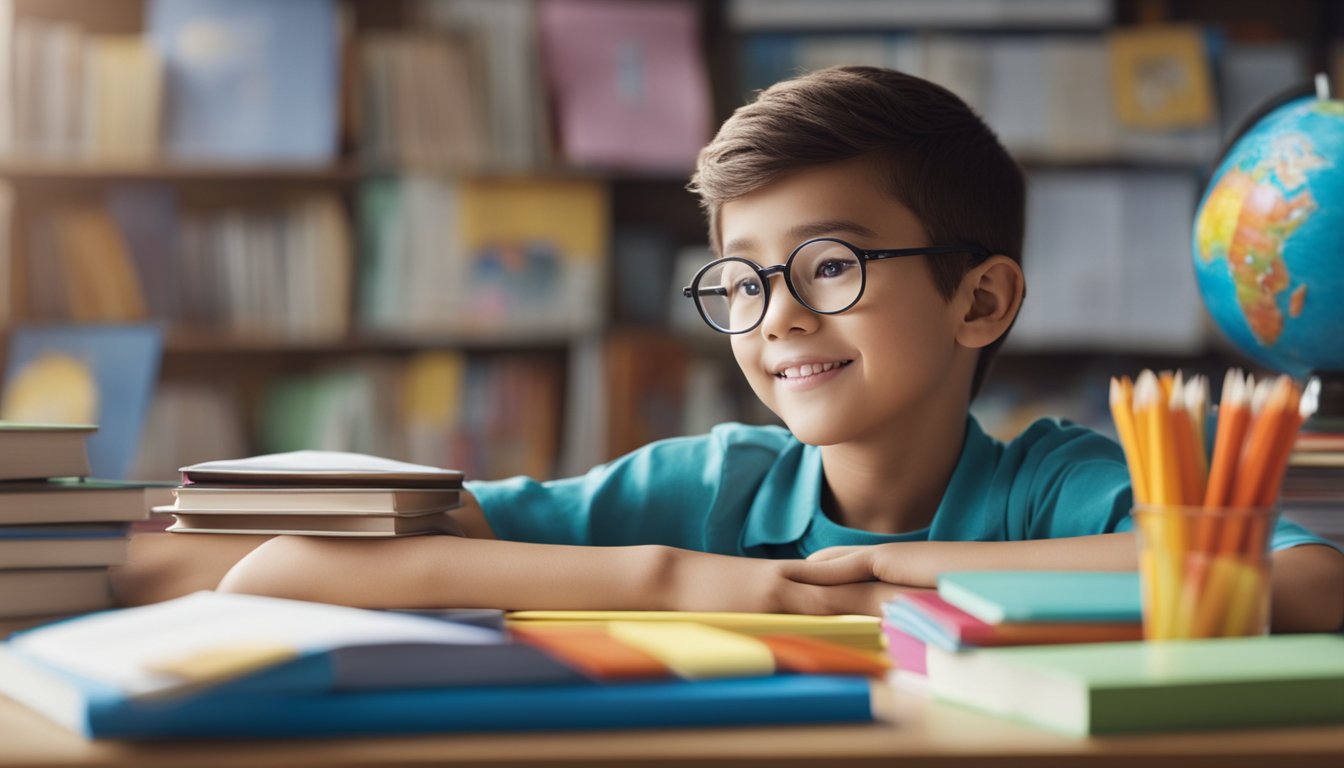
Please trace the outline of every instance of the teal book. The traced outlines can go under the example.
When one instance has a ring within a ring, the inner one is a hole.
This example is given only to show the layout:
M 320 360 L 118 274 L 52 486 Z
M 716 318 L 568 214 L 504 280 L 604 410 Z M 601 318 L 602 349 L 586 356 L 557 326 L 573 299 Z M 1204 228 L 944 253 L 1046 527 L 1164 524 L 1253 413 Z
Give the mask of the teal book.
M 1286 635 L 1248 638 L 1021 647 L 954 653 L 930 646 L 927 659 L 929 683 L 935 697 L 1040 727 L 1075 735 L 1344 722 L 1344 635 Z
M 990 624 L 1026 622 L 1077 623 L 1113 622 L 1137 622 L 1142 620 L 1141 596 L 1138 573 L 1134 572 L 1023 571 L 974 571 L 942 574 L 938 582 L 938 593 L 944 600 L 980 620 Z

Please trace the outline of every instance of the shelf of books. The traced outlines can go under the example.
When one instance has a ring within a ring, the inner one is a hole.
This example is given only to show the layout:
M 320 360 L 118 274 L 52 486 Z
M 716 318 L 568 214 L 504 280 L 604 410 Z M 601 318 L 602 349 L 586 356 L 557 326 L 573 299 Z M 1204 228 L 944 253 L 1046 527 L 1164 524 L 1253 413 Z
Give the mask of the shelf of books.
M 1081 351 L 1100 357 L 1099 382 L 1108 356 L 1154 353 L 1196 363 L 1222 353 L 1207 328 L 1188 263 L 1190 218 L 1222 139 L 1264 96 L 1300 79 L 1319 56 L 1306 10 L 1270 19 L 1245 2 L 1208 10 L 1124 1 L 884 3 L 847 0 L 819 15 L 805 3 L 678 0 L 610 4 L 588 0 L 0 0 L 0 58 L 14 73 L 0 88 L 0 348 L 28 327 L 134 325 L 158 329 L 163 353 L 134 475 L 169 479 L 180 464 L 299 447 L 359 450 L 489 477 L 578 471 L 647 439 L 703 430 L 720 419 L 770 420 L 742 384 L 721 338 L 709 338 L 675 291 L 707 256 L 702 215 L 683 183 L 714 125 L 757 89 L 800 71 L 839 63 L 894 66 L 946 84 L 982 113 L 1029 171 L 1028 300 L 1005 354 L 1072 370 Z M 987 399 L 1003 433 L 1029 412 L 1060 406 L 996 380 Z M 1087 420 L 1089 405 L 1065 403 L 1066 415 Z M 1153 85 L 1143 73 L 1160 70 L 1181 75 Z M 6 387 L 21 373 L 9 360 Z
M 594 3 L 538 3 L 533 0 L 217 2 L 213 0 L 118 0 L 97 4 L 0 0 L 0 58 L 14 67 L 0 88 L 0 323 L 11 340 L 27 328 L 139 325 L 158 329 L 164 356 L 133 475 L 164 478 L 183 463 L 299 447 L 357 450 L 465 470 L 470 477 L 555 474 L 563 444 L 573 466 L 606 459 L 606 432 L 580 429 L 582 440 L 566 435 L 565 421 L 622 422 L 603 413 L 605 379 L 578 372 L 580 354 L 605 356 L 613 251 L 623 240 L 623 193 L 653 187 L 694 226 L 671 241 L 703 239 L 694 200 L 681 187 L 711 124 L 696 2 L 638 3 L 611 15 Z M 645 90 L 632 107 L 617 92 L 583 87 L 595 75 L 581 51 L 594 43 L 643 46 L 649 55 L 621 86 Z M 671 81 L 684 94 L 678 102 L 649 101 Z M 10 365 L 10 386 L 24 373 Z

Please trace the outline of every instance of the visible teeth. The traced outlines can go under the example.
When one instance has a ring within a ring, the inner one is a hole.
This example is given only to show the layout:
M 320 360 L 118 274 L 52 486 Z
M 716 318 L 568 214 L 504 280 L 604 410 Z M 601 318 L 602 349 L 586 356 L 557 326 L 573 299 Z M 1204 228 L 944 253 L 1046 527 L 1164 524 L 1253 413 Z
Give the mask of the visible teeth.
M 834 362 L 826 362 L 828 363 L 809 364 L 805 364 L 785 369 L 778 374 L 784 378 L 794 378 L 805 377 L 819 374 L 831 370 L 840 366 L 840 363 Z

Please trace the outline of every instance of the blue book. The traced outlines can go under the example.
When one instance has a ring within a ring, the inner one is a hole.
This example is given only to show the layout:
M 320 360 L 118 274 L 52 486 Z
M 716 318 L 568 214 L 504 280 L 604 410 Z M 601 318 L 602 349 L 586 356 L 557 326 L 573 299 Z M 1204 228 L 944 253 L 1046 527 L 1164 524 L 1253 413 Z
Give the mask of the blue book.
M 871 721 L 869 680 L 850 676 L 790 675 L 698 681 L 673 680 L 641 683 L 492 686 L 286 693 L 252 690 L 243 684 L 212 689 L 208 693 L 163 699 L 130 699 L 117 689 L 28 659 L 0 644 L 0 691 L 69 729 L 90 738 L 140 739 L 305 737 L 491 731 L 711 726 Z
M 159 369 L 163 333 L 155 326 L 124 325 L 82 326 L 31 326 L 14 328 L 10 336 L 5 380 L 7 401 L 20 419 L 53 421 L 99 425 L 97 432 L 89 436 L 87 445 L 90 471 L 96 477 L 112 480 L 127 479 L 133 468 Z
M 325 0 L 154 0 L 146 11 L 147 31 L 164 61 L 166 88 L 165 132 L 168 151 L 178 158 L 211 161 L 326 163 L 336 156 L 339 88 L 338 16 L 334 1 Z
M 125 523 L 96 523 L 82 524 L 69 523 L 65 524 L 0 525 L 0 540 L 22 539 L 39 541 L 56 540 L 119 539 L 128 537 L 130 526 Z
M 944 600 L 980 620 L 992 624 L 1011 622 L 1136 622 L 1142 619 L 1141 593 L 1138 574 L 1134 572 L 1023 571 L 974 571 L 942 574 L 938 582 L 938 593 Z

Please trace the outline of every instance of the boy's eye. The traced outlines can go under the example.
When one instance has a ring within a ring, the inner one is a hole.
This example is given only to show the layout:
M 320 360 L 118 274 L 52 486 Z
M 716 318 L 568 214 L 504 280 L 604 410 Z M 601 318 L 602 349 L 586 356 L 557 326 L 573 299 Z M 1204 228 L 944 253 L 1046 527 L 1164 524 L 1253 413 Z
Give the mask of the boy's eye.
M 847 271 L 855 266 L 854 261 L 828 260 L 821 263 L 817 266 L 815 276 L 819 278 L 833 278 L 841 276 Z
M 734 293 L 752 297 L 760 295 L 761 291 L 761 285 L 758 279 L 754 277 L 740 280 L 735 286 Z

